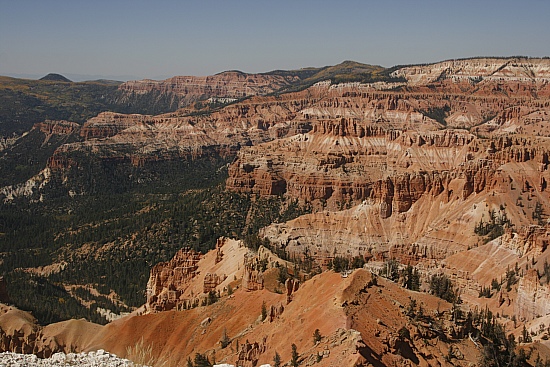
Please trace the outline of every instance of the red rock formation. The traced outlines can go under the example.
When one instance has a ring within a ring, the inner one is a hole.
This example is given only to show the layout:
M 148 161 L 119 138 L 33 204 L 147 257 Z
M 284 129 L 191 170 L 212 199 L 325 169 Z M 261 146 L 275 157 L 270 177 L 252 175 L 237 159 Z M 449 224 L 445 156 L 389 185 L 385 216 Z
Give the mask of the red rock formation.
M 269 317 L 269 321 L 272 322 L 276 319 L 280 317 L 284 311 L 284 307 L 282 303 L 280 303 L 276 305 L 271 305 L 268 317 Z
M 204 100 L 213 97 L 217 97 L 227 99 L 239 99 L 244 97 L 269 94 L 298 80 L 297 77 L 262 74 L 248 74 L 236 71 L 229 71 L 206 77 L 188 76 L 177 76 L 162 81 L 150 80 L 127 81 L 118 87 L 125 95 L 138 94 L 146 94 L 154 91 L 158 92 L 162 95 L 175 95 L 181 97 L 180 106 L 187 105 L 195 101 Z
M 536 269 L 530 269 L 525 275 L 525 276 L 520 279 L 517 292 L 517 298 L 515 304 L 515 313 L 519 320 L 524 321 L 529 321 L 539 317 L 549 315 L 550 313 L 550 285 L 546 283 L 541 284 Z
M 293 297 L 293 294 L 298 290 L 300 283 L 298 279 L 287 278 L 285 282 L 285 286 L 287 298 L 287 304 L 291 302 Z
M 120 132 L 130 127 L 149 122 L 153 122 L 152 116 L 135 114 L 129 115 L 107 112 L 102 112 L 97 116 L 88 120 L 82 127 L 80 134 L 85 140 L 94 139 L 102 139 L 117 135 Z
M 213 290 L 227 278 L 226 274 L 221 276 L 216 274 L 207 273 L 204 280 L 203 285 L 203 293 L 208 293 Z
M 59 121 L 46 120 L 46 121 L 39 123 L 35 124 L 33 128 L 38 129 L 42 132 L 47 135 L 69 135 L 76 132 L 80 129 L 80 125 L 74 122 L 64 121 L 63 120 Z
M 237 352 L 237 356 L 236 365 L 244 367 L 255 367 L 258 365 L 258 361 L 260 357 L 266 350 L 266 345 L 267 337 L 264 337 L 261 343 L 255 342 L 250 344 L 248 340 L 244 343 L 239 345 L 239 348 Z
M 151 269 L 151 274 L 147 286 L 147 294 L 146 309 L 152 312 L 163 311 L 178 308 L 179 305 L 185 303 L 181 296 L 192 280 L 197 274 L 198 265 L 201 255 L 193 250 L 187 249 L 181 249 L 170 261 L 157 264 Z
M 244 260 L 244 268 L 245 266 L 242 282 L 242 288 L 248 291 L 253 291 L 260 290 L 264 289 L 264 282 L 263 275 L 256 258 L 245 255 Z

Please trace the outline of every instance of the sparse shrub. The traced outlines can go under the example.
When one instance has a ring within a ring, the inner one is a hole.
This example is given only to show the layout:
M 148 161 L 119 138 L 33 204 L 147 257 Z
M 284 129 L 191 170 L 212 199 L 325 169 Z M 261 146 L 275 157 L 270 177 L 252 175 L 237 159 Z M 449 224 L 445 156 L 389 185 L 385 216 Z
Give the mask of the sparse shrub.
M 443 299 L 451 303 L 456 302 L 458 297 L 453 287 L 452 282 L 448 276 L 444 274 L 438 275 L 432 275 L 430 282 L 430 289 L 432 293 L 438 297 Z
M 501 211 L 499 216 L 496 214 L 494 210 L 489 210 L 489 221 L 485 222 L 482 220 L 475 226 L 474 231 L 477 235 L 482 236 L 487 236 L 487 241 L 492 240 L 504 234 L 504 226 L 512 224 L 508 218 L 505 211 Z
M 215 290 L 211 290 L 208 294 L 206 302 L 207 305 L 210 305 L 216 303 L 218 300 L 218 296 Z
M 152 349 L 152 345 L 145 345 L 143 336 L 137 343 L 132 346 L 126 348 L 126 358 L 132 361 L 139 366 L 151 366 L 157 363 L 157 358 L 153 354 Z
M 299 365 L 298 361 L 299 355 L 297 351 L 297 347 L 296 344 L 293 343 L 291 346 L 292 350 L 291 355 L 291 359 L 290 363 L 292 367 L 296 367 Z
M 289 276 L 288 271 L 286 267 L 281 267 L 279 268 L 278 277 L 278 281 L 282 284 L 284 285 L 286 281 Z
M 225 327 L 224 329 L 220 340 L 220 344 L 223 350 L 225 348 L 230 344 L 231 341 L 227 333 L 227 329 Z
M 482 288 L 479 293 L 479 298 L 485 297 L 486 298 L 490 298 L 491 296 L 491 289 L 488 287 L 482 287 Z
M 332 260 L 332 264 L 331 268 L 336 272 L 343 272 L 348 270 L 349 268 L 349 263 L 347 258 L 338 256 L 335 256 Z
M 518 280 L 516 276 L 518 270 L 517 267 L 517 262 L 516 264 L 516 269 L 514 270 L 509 270 L 509 268 L 506 272 L 506 289 L 508 292 L 511 291 L 513 285 L 517 283 Z
M 404 286 L 406 288 L 415 291 L 419 291 L 420 289 L 420 275 L 416 267 L 409 265 L 403 270 Z
M 385 261 L 383 267 L 380 271 L 379 275 L 384 277 L 393 281 L 398 281 L 399 279 L 399 264 L 397 260 L 393 259 L 390 259 Z
M 509 366 L 518 367 L 526 365 L 527 357 L 523 348 L 520 348 L 516 353 L 516 345 L 515 338 L 513 334 L 506 335 L 504 326 L 497 321 L 493 316 L 492 312 L 487 309 L 480 313 L 479 317 L 480 325 L 480 339 L 484 347 L 483 348 L 480 360 L 480 366 Z
M 524 343 L 528 343 L 532 341 L 532 338 L 530 334 L 526 328 L 525 323 L 523 326 L 521 340 Z
M 417 302 L 416 299 L 412 298 L 411 298 L 406 310 L 406 316 L 413 318 L 415 317 L 416 311 Z
M 280 367 L 281 365 L 281 358 L 278 352 L 276 351 L 273 359 L 274 367 Z
M 542 205 L 538 200 L 535 205 L 534 212 L 533 210 L 532 216 L 533 220 L 537 220 L 537 222 L 539 225 L 543 225 L 544 222 L 543 217 L 544 212 L 543 209 Z
M 322 338 L 321 334 L 319 329 L 315 329 L 313 336 L 313 341 L 314 345 L 320 342 Z
M 200 353 L 196 353 L 195 355 L 194 362 L 194 367 L 212 367 L 212 363 L 211 363 L 206 355 Z
M 410 332 L 406 326 L 402 326 L 398 331 L 399 338 L 402 340 L 410 339 Z

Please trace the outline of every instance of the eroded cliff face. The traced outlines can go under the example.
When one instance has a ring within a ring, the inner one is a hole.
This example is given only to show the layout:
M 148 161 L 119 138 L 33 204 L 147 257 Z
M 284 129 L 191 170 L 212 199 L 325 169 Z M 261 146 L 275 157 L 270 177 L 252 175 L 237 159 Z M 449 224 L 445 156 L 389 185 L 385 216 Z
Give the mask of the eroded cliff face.
M 123 92 L 122 100 L 131 99 L 134 94 L 141 95 L 152 94 L 169 96 L 178 102 L 178 107 L 183 107 L 197 101 L 205 101 L 211 97 L 215 101 L 226 102 L 252 96 L 269 94 L 291 84 L 299 79 L 294 76 L 283 76 L 263 74 L 249 74 L 236 71 L 227 71 L 215 75 L 202 77 L 194 76 L 178 76 L 159 81 L 155 80 L 142 80 L 125 82 L 119 86 L 119 90 Z
M 547 59 L 525 58 L 508 58 L 504 59 L 494 58 L 475 58 L 471 59 L 452 60 L 426 65 L 406 67 L 401 68 L 395 71 L 392 75 L 405 77 L 410 84 L 417 85 L 424 85 L 434 81 L 449 80 L 454 82 L 467 81 L 474 81 L 479 83 L 484 80 L 502 82 L 511 82 L 515 81 L 520 82 L 547 82 L 550 78 L 550 64 Z
M 300 111 L 295 117 L 312 125 L 311 131 L 248 147 L 243 147 L 229 168 L 228 189 L 262 195 L 283 195 L 313 205 L 316 211 L 285 223 L 274 223 L 262 229 L 260 235 L 296 257 L 309 256 L 322 265 L 335 256 L 360 256 L 374 262 L 395 258 L 404 263 L 415 264 L 429 275 L 435 269 L 449 275 L 471 305 L 495 307 L 495 312 L 515 314 L 517 318 L 528 321 L 547 314 L 547 291 L 541 278 L 542 264 L 547 257 L 544 227 L 550 205 L 547 190 L 550 174 L 548 170 L 550 106 L 549 81 L 550 60 L 526 59 L 479 59 L 452 61 L 430 65 L 399 69 L 394 75 L 406 78 L 407 84 L 385 85 L 383 91 L 371 85 L 318 83 L 309 90 L 319 98 L 316 102 Z M 523 270 L 517 274 L 520 281 L 488 301 L 480 300 L 479 293 L 495 279 L 505 279 L 507 270 L 516 266 Z M 476 226 L 490 222 L 493 215 L 502 219 L 502 236 L 486 245 L 488 239 L 476 232 Z M 533 265 L 540 273 L 527 272 Z
M 152 161 L 191 159 L 212 154 L 238 155 L 229 168 L 228 189 L 262 195 L 285 195 L 330 210 L 346 209 L 360 204 L 372 224 L 367 230 L 345 225 L 347 239 L 358 246 L 357 253 L 368 250 L 397 253 L 411 261 L 417 261 L 421 258 L 442 259 L 477 243 L 471 228 L 487 214 L 472 205 L 509 205 L 513 223 L 525 225 L 534 208 L 516 209 L 520 190 L 546 208 L 548 201 L 544 194 L 549 178 L 547 169 L 549 152 L 546 129 L 548 121 L 548 79 L 549 59 L 477 59 L 452 61 L 397 70 L 393 76 L 406 78 L 408 83 L 334 84 L 321 82 L 303 91 L 267 97 L 254 97 L 205 115 L 190 115 L 185 111 L 155 116 L 103 113 L 85 124 L 80 132 L 83 142 L 62 146 L 50 160 L 50 169 L 62 171 L 77 166 L 79 154 L 136 166 Z M 301 234 L 295 238 L 287 238 L 267 228 L 270 238 L 281 244 L 314 242 L 313 238 L 325 238 L 337 248 L 343 243 L 338 234 L 338 222 L 348 223 L 343 211 L 332 225 L 318 227 L 317 221 L 308 217 L 308 231 L 317 235 Z M 143 86 L 143 90 L 159 89 L 180 93 L 200 79 L 176 80 L 163 86 L 159 83 Z M 461 211 L 474 213 L 466 224 Z M 215 84 L 229 75 L 209 80 Z M 286 234 L 299 230 L 286 228 Z M 488 197 L 499 195 L 498 201 Z M 212 90 L 225 90 L 220 86 Z
M 55 151 L 49 162 L 49 168 L 63 172 L 77 166 L 85 158 L 97 161 L 110 161 L 121 162 L 129 166 L 140 166 L 148 162 L 179 160 L 190 160 L 211 156 L 234 156 L 241 146 L 253 145 L 301 132 L 308 132 L 312 126 L 304 121 L 295 121 L 295 117 L 299 110 L 316 100 L 304 93 L 277 98 L 267 99 L 258 97 L 239 104 L 229 106 L 217 112 L 205 115 L 189 115 L 187 111 L 183 111 L 155 116 L 147 115 L 130 115 L 108 112 L 104 112 L 86 122 L 80 130 L 81 141 L 64 145 Z
M 40 326 L 37 321 L 31 314 L 0 303 L 0 350 L 26 354 L 34 354 L 41 358 L 49 358 L 53 354 L 59 352 L 69 353 L 72 352 L 81 352 L 85 347 L 81 340 L 88 338 L 101 330 L 103 326 L 90 323 L 84 320 L 70 320 L 56 325 Z
M 475 137 L 464 131 L 446 131 L 423 133 L 369 131 L 360 137 L 350 135 L 336 136 L 315 125 L 311 134 L 300 134 L 259 146 L 241 149 L 237 160 L 230 166 L 227 184 L 230 189 L 267 195 L 284 194 L 310 202 L 322 200 L 332 208 L 371 199 L 387 204 L 383 211 L 383 217 L 390 217 L 394 207 L 397 212 L 404 212 L 425 192 L 437 196 L 443 192 L 450 178 L 453 168 L 466 164 L 472 155 L 470 144 Z M 347 124 L 337 124 L 345 131 Z
M 267 196 L 280 195 L 313 205 L 315 212 L 286 223 L 272 224 L 261 231 L 262 236 L 296 254 L 303 254 L 305 250 L 322 260 L 338 254 L 360 255 L 379 260 L 392 256 L 409 263 L 433 264 L 483 245 L 484 239 L 474 233 L 476 223 L 487 222 L 491 210 L 504 211 L 514 232 L 533 223 L 537 202 L 545 213 L 550 212 L 550 200 L 548 196 L 550 140 L 550 59 L 471 59 L 397 69 L 393 76 L 406 78 L 407 82 L 362 84 L 321 82 L 299 92 L 268 96 L 259 96 L 293 81 L 273 76 L 244 77 L 241 73 L 226 73 L 210 78 L 175 78 L 162 82 L 129 83 L 122 87 L 137 94 L 151 91 L 200 98 L 210 95 L 222 98 L 253 97 L 206 114 L 191 114 L 189 109 L 158 115 L 127 115 L 105 112 L 86 122 L 79 132 L 81 141 L 59 147 L 49 161 L 49 170 L 56 176 L 79 167 L 84 157 L 104 162 L 114 162 L 139 168 L 149 162 L 192 160 L 211 155 L 237 158 L 230 166 L 226 187 L 230 190 Z M 195 294 L 218 289 L 225 280 L 222 273 L 212 271 Z M 260 289 L 261 277 L 250 272 L 250 289 Z M 68 125 L 55 131 L 78 131 L 76 126 Z M 51 133 L 55 130 L 45 124 L 43 128 Z
M 182 294 L 189 285 L 194 277 L 198 275 L 198 264 L 201 257 L 200 253 L 198 253 L 190 249 L 182 249 L 176 253 L 170 261 L 157 264 L 151 269 L 151 274 L 147 286 L 147 295 L 146 308 L 152 312 L 168 310 L 178 307 L 184 300 L 181 299 Z
M 321 82 L 303 91 L 266 97 L 256 96 L 207 114 L 192 114 L 188 109 L 161 115 L 127 115 L 105 112 L 86 122 L 80 131 L 81 141 L 60 147 L 50 160 L 49 169 L 62 171 L 76 167 L 81 157 L 138 167 L 150 162 L 189 160 L 212 155 L 230 157 L 240 152 L 237 162 L 230 169 L 229 188 L 233 190 L 255 192 L 265 195 L 284 193 L 307 200 L 324 200 L 338 204 L 370 198 L 372 184 L 394 173 L 422 171 L 443 173 L 481 155 L 479 149 L 493 149 L 462 128 L 471 128 L 472 133 L 485 136 L 501 136 L 507 140 L 510 132 L 549 136 L 548 99 L 547 60 L 526 60 L 533 66 L 514 66 L 514 60 L 465 60 L 397 70 L 395 75 L 408 79 L 408 83 L 349 83 L 333 85 L 328 82 Z M 278 76 L 262 75 L 246 79 L 243 74 L 230 72 L 202 79 L 181 77 L 165 82 L 131 83 L 123 87 L 138 91 L 159 90 L 183 94 L 200 85 L 204 90 L 225 91 L 242 84 L 246 95 L 248 84 L 259 87 L 248 95 L 268 93 L 267 85 L 280 86 L 291 81 Z M 282 160 L 288 163 L 309 174 L 297 175 L 280 167 Z M 415 199 L 401 198 L 397 195 L 398 211 L 408 206 Z M 450 69 L 443 78 L 424 77 L 440 70 Z M 528 96 L 519 92 L 522 88 L 532 90 Z M 533 76 L 526 79 L 524 69 Z M 432 184 L 441 186 L 437 177 Z M 478 79 L 471 81 L 472 75 L 478 75 Z
M 236 287 L 240 286 L 233 283 L 235 279 L 242 279 L 242 285 L 244 289 L 251 290 L 263 289 L 263 282 L 261 278 L 261 272 L 252 266 L 254 257 L 241 241 L 223 238 L 217 240 L 216 249 L 204 255 L 187 248 L 178 251 L 170 261 L 157 264 L 152 268 L 147 286 L 147 300 L 145 306 L 147 312 L 152 313 L 174 309 L 181 310 L 204 305 L 212 300 L 211 291 L 217 297 L 222 294 L 226 294 L 231 283 Z
M 515 313 L 520 320 L 524 321 L 528 321 L 545 316 L 550 314 L 550 285 L 540 280 L 536 270 L 535 269 L 531 269 L 520 279 L 517 291 L 517 299 L 515 305 Z

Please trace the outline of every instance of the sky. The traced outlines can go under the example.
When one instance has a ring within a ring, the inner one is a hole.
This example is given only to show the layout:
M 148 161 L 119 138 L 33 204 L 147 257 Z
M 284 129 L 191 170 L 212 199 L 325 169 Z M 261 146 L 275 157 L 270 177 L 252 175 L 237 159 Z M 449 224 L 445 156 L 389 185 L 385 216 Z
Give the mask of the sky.
M 397 65 L 435 62 L 449 59 L 479 56 L 507 56 L 522 55 L 534 57 L 550 56 L 550 0 L 345 0 L 335 1 L 315 0 L 242 1 L 238 0 L 163 1 L 119 0 L 0 0 L 0 75 L 37 78 L 52 72 L 62 74 L 74 80 L 87 80 L 102 78 L 121 80 L 150 78 L 161 79 L 177 75 L 209 75 L 228 70 L 239 70 L 250 73 L 265 72 L 277 69 L 294 69 L 332 65 L 348 60 L 388 67 Z

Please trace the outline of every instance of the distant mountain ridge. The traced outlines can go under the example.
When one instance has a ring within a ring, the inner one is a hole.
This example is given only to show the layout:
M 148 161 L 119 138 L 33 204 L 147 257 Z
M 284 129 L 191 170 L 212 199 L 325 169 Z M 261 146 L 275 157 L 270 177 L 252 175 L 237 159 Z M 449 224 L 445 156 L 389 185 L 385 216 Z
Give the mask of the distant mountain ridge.
M 51 81 L 68 82 L 72 82 L 71 80 L 67 78 L 60 74 L 52 73 L 50 73 L 45 76 L 39 79 L 39 80 L 46 81 Z
M 429 68 L 435 74 L 426 78 L 448 77 L 444 65 L 451 64 L 459 65 L 463 63 L 473 64 L 475 60 L 503 65 L 519 59 L 529 63 L 545 64 L 545 58 L 526 58 L 514 57 L 502 58 L 484 57 L 449 60 L 438 63 L 398 66 L 388 68 L 351 61 L 345 61 L 337 65 L 321 67 L 308 67 L 295 70 L 275 70 L 264 73 L 251 74 L 238 71 L 226 71 L 207 77 L 187 76 L 176 76 L 163 80 L 146 79 L 123 82 L 108 80 L 100 80 L 81 82 L 72 82 L 61 74 L 50 73 L 39 80 L 0 77 L 0 135 L 7 136 L 13 133 L 21 134 L 31 128 L 32 124 L 46 120 L 66 120 L 82 123 L 101 112 L 109 111 L 121 113 L 160 114 L 174 111 L 181 108 L 194 107 L 194 103 L 201 102 L 197 106 L 201 113 L 217 108 L 225 104 L 259 95 L 279 94 L 303 90 L 318 82 L 328 80 L 333 84 L 352 82 L 366 83 L 379 82 L 405 82 L 409 79 L 416 80 L 419 76 L 410 75 L 409 71 L 426 73 Z M 437 70 L 440 65 L 442 70 Z

